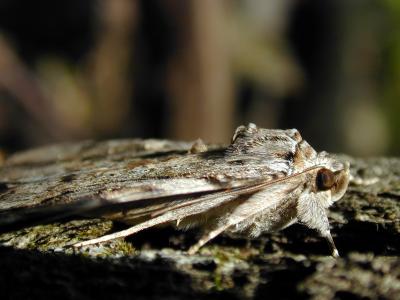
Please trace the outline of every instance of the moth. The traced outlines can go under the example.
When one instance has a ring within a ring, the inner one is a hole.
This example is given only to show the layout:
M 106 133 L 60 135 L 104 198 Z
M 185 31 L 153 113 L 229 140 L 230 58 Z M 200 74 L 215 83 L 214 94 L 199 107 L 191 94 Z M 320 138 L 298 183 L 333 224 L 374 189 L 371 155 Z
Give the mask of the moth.
M 255 238 L 264 232 L 277 231 L 297 222 L 315 230 L 327 240 L 333 257 L 339 255 L 331 235 L 327 214 L 327 208 L 344 195 L 349 181 L 349 163 L 340 161 L 325 152 L 317 152 L 304 140 L 296 129 L 282 130 L 262 129 L 251 123 L 246 126 L 239 126 L 234 133 L 230 146 L 210 149 L 199 140 L 189 151 L 184 150 L 155 153 L 144 153 L 112 160 L 97 160 L 95 155 L 89 156 L 90 150 L 68 159 L 57 156 L 57 161 L 21 167 L 24 163 L 11 163 L 0 169 L 0 231 L 6 231 L 34 224 L 79 217 L 101 217 L 133 225 L 125 230 L 75 244 L 76 248 L 128 236 L 151 227 L 163 224 L 170 224 L 182 229 L 201 227 L 204 233 L 197 243 L 188 250 L 191 255 L 208 242 L 225 231 L 242 233 Z M 79 170 L 70 162 L 80 159 Z

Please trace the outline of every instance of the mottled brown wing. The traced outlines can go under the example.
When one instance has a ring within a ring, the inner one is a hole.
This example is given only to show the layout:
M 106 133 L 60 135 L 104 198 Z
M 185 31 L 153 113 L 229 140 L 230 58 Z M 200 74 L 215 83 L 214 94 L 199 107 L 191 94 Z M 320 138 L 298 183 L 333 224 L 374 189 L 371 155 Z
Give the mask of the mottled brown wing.
M 2 232 L 19 229 L 25 227 L 37 224 L 42 224 L 71 218 L 104 217 L 129 223 L 135 223 L 136 218 L 138 220 L 148 219 L 172 211 L 185 207 L 190 207 L 202 203 L 209 208 L 215 207 L 233 199 L 242 194 L 253 193 L 265 186 L 269 181 L 252 180 L 234 181 L 229 188 L 224 185 L 217 186 L 217 184 L 207 185 L 203 181 L 192 179 L 190 188 L 181 191 L 177 190 L 161 189 L 154 193 L 142 192 L 136 189 L 125 188 L 120 198 L 117 192 L 114 192 L 109 195 L 106 193 L 102 194 L 90 195 L 74 199 L 74 201 L 49 204 L 40 204 L 30 207 L 9 208 L 0 211 L 0 231 Z M 175 185 L 174 179 L 171 179 L 171 185 Z M 163 180 L 165 185 L 168 180 Z
M 223 163 L 223 149 L 197 155 L 190 155 L 180 145 L 165 145 L 157 141 L 163 151 L 157 151 L 157 146 L 151 141 L 134 140 L 127 142 L 84 143 L 49 147 L 20 153 L 11 157 L 0 169 L 0 231 L 6 231 L 40 223 L 44 223 L 72 217 L 96 217 L 111 213 L 129 209 L 139 217 L 164 210 L 211 193 L 216 193 L 246 185 L 251 182 L 254 171 L 250 174 L 240 172 L 238 163 L 232 167 Z M 143 150 L 133 151 L 135 147 Z
M 133 216 L 142 217 L 148 215 L 155 215 L 182 205 L 190 205 L 191 201 L 204 201 L 209 195 L 214 200 L 226 193 L 242 193 L 248 187 L 285 177 L 293 172 L 291 160 L 295 155 L 296 145 L 300 139 L 294 130 L 287 131 L 258 129 L 250 127 L 237 131 L 234 142 L 227 148 L 217 148 L 198 154 L 189 154 L 190 144 L 169 142 L 156 140 L 133 140 L 111 141 L 98 143 L 88 142 L 42 148 L 20 153 L 8 159 L 0 170 L 0 226 L 5 230 L 10 227 L 56 220 L 62 218 L 80 216 L 98 216 L 121 210 L 130 210 Z

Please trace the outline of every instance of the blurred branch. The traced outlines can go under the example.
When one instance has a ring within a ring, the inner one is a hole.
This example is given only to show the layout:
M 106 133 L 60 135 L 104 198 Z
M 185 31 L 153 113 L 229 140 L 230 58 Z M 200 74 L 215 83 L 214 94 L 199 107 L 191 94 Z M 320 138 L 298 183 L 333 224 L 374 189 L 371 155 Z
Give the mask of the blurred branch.
M 93 99 L 92 102 L 96 107 L 93 121 L 96 131 L 106 134 L 111 134 L 126 124 L 130 110 L 133 108 L 130 106 L 132 93 L 133 80 L 130 75 L 132 72 L 132 54 L 133 38 L 136 30 L 137 22 L 137 1 L 121 0 L 117 1 L 109 0 L 107 1 L 102 1 L 98 9 L 99 19 L 99 31 L 97 37 L 97 43 L 90 55 L 88 59 L 87 79 L 91 84 L 92 95 Z
M 34 74 L 30 72 L 15 54 L 14 50 L 8 41 L 4 37 L 0 35 L 0 88 L 6 91 L 18 101 L 21 105 L 41 126 L 48 135 L 54 138 L 59 135 L 59 130 L 54 119 L 49 102 L 42 91 Z
M 225 10 L 224 1 L 172 1 L 167 4 L 172 8 L 173 18 L 177 23 L 178 49 L 169 63 L 169 89 L 171 96 L 172 116 L 171 133 L 172 137 L 184 139 L 190 139 L 201 137 L 208 141 L 228 141 L 234 126 L 233 121 L 233 85 L 230 70 L 229 45 L 224 31 L 225 27 Z

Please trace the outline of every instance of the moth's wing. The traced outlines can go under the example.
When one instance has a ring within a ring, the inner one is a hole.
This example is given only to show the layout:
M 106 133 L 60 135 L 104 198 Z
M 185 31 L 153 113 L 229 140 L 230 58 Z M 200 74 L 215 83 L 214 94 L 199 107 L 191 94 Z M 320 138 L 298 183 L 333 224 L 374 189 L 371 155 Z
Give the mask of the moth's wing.
M 262 177 L 250 178 L 230 178 L 229 181 L 218 181 L 201 178 L 176 178 L 145 181 L 133 182 L 128 186 L 121 190 L 115 191 L 106 191 L 101 193 L 101 203 L 95 208 L 90 208 L 89 214 L 94 215 L 99 215 L 108 214 L 108 218 L 124 220 L 127 223 L 137 223 L 135 220 L 143 221 L 143 217 L 152 218 L 168 213 L 174 214 L 177 220 L 190 215 L 198 214 L 214 207 L 219 206 L 240 196 L 256 193 L 262 189 L 266 189 L 269 191 L 277 190 L 286 191 L 281 186 L 282 182 L 287 176 L 283 173 L 271 173 L 271 175 L 266 174 Z M 300 180 L 299 176 L 289 176 L 289 182 L 297 182 Z M 292 184 L 286 184 L 287 185 L 290 190 Z M 181 215 L 177 212 L 186 211 Z M 111 212 L 117 212 L 114 216 Z
M 221 183 L 200 178 L 173 178 L 167 179 L 133 181 L 125 184 L 124 188 L 116 189 L 102 189 L 95 193 L 75 198 L 71 197 L 67 202 L 52 199 L 51 203 L 42 202 L 33 206 L 21 207 L 12 207 L 12 204 L 6 202 L 4 197 L 0 211 L 0 231 L 4 232 L 38 224 L 43 224 L 65 219 L 77 218 L 98 217 L 106 216 L 113 219 L 132 222 L 143 217 L 150 217 L 176 208 L 190 205 L 194 202 L 206 202 L 208 194 L 217 199 L 224 191 L 243 187 L 256 180 L 232 180 L 229 184 L 225 182 Z
M 194 155 L 187 155 L 186 145 L 172 144 L 164 141 L 146 140 L 128 140 L 126 141 L 92 142 L 41 148 L 20 153 L 10 157 L 0 168 L 0 231 L 6 231 L 40 223 L 46 223 L 66 218 L 85 217 L 98 217 L 110 209 L 114 211 L 125 206 L 140 201 L 136 206 L 142 209 L 148 205 L 152 210 L 175 197 L 195 197 L 202 193 L 208 193 L 223 189 L 223 185 L 203 178 L 209 166 L 200 163 L 204 160 Z M 184 174 L 189 168 L 188 164 L 195 170 L 202 170 L 199 175 L 189 176 Z
M 55 157 L 48 159 L 48 149 L 38 151 L 47 159 L 36 161 L 29 159 L 12 161 L 7 169 L 8 162 L 0 171 L 0 224 L 1 230 L 79 216 L 95 217 L 110 213 L 129 210 L 133 218 L 152 217 L 171 211 L 175 211 L 180 207 L 190 207 L 194 201 L 207 202 L 218 204 L 224 191 L 231 191 L 237 194 L 244 192 L 247 187 L 257 184 L 258 180 L 262 179 L 268 182 L 273 178 L 284 177 L 292 171 L 287 156 L 287 149 L 295 149 L 293 139 L 285 137 L 285 132 L 270 132 L 271 137 L 281 133 L 278 146 L 270 151 L 270 147 L 262 147 L 264 140 L 260 132 L 260 139 L 253 139 L 253 133 L 236 139 L 230 151 L 212 151 L 195 155 L 188 155 L 184 152 L 164 152 L 148 155 L 140 154 L 130 155 L 132 148 L 112 160 L 113 155 L 98 154 L 99 144 L 91 144 L 70 155 L 60 157 L 59 153 L 64 147 L 57 149 Z M 140 141 L 134 148 L 147 149 L 147 141 Z M 117 150 L 107 145 L 105 153 L 113 153 Z M 203 197 L 211 193 L 213 201 Z
M 196 252 L 200 247 L 225 230 L 258 214 L 269 208 L 278 206 L 287 196 L 296 191 L 296 195 L 300 194 L 307 171 L 306 172 L 290 176 L 284 180 L 280 179 L 270 180 L 256 180 L 234 188 L 212 193 L 206 195 L 169 206 L 158 215 L 134 226 L 122 231 L 114 233 L 95 239 L 76 244 L 77 247 L 85 246 L 128 236 L 151 227 L 165 223 L 204 213 L 211 209 L 238 198 L 243 199 L 232 210 L 227 216 L 222 215 L 217 223 L 217 227 L 209 232 L 194 246 L 190 249 L 190 253 Z

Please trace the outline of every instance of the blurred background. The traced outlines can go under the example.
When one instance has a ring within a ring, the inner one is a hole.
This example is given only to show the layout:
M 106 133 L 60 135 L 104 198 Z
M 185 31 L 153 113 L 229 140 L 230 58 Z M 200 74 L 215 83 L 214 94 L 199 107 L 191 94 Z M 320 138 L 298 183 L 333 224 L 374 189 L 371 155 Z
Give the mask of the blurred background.
M 0 0 L 0 157 L 17 150 L 45 144 L 94 138 L 149 137 L 194 140 L 199 137 L 208 142 L 228 143 L 236 126 L 250 122 L 266 128 L 298 128 L 304 138 L 317 149 L 362 156 L 375 155 L 399 155 L 400 144 L 400 1 L 396 0 L 314 0 L 90 0 L 48 0 L 44 1 Z

